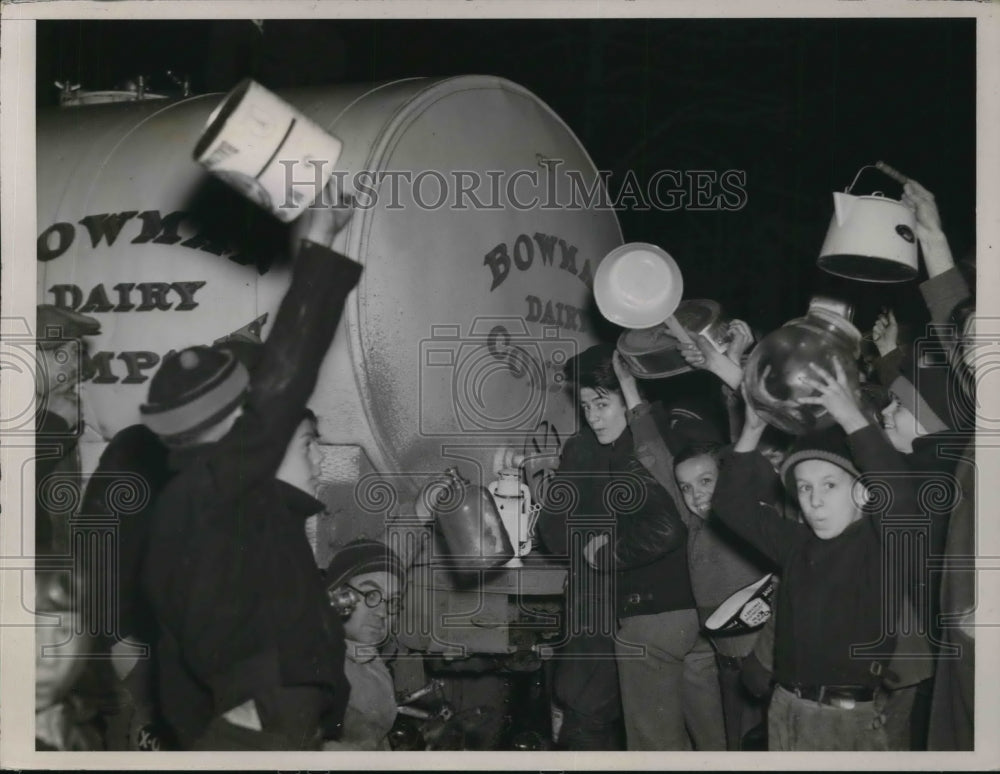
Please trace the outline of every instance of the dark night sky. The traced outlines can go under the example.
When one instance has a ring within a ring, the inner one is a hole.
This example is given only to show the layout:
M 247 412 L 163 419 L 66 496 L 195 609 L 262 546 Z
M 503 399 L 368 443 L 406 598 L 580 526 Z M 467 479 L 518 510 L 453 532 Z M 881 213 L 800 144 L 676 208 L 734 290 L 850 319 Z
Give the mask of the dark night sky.
M 746 170 L 748 202 L 740 212 L 620 212 L 626 240 L 659 243 L 677 259 L 685 273 L 685 296 L 717 298 L 729 313 L 765 330 L 804 312 L 811 293 L 835 292 L 855 302 L 859 327 L 869 326 L 880 306 L 892 302 L 906 317 L 922 314 L 913 282 L 885 287 L 837 280 L 815 269 L 815 260 L 832 212 L 831 191 L 845 189 L 861 166 L 883 159 L 934 191 L 957 258 L 972 252 L 975 230 L 975 19 L 834 20 L 583 20 L 267 21 L 263 38 L 248 21 L 40 22 L 38 26 L 38 103 L 55 103 L 54 79 L 68 79 L 88 89 L 107 89 L 137 74 L 147 75 L 154 89 L 174 89 L 163 73 L 169 69 L 189 76 L 195 92 L 224 91 L 247 74 L 272 87 L 473 73 L 500 75 L 528 87 L 569 123 L 600 169 L 612 170 L 618 182 L 631 169 L 643 181 L 659 169 Z M 868 171 L 854 192 L 899 195 L 898 184 Z

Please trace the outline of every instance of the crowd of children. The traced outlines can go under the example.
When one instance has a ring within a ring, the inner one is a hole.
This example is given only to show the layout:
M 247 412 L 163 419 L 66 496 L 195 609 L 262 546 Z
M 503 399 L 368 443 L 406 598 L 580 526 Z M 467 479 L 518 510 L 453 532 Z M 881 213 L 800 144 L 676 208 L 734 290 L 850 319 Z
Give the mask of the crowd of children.
M 777 440 L 741 388 L 744 356 L 753 343 L 749 325 L 734 320 L 725 353 L 701 337 L 679 347 L 689 365 L 718 375 L 733 413 L 728 436 L 691 410 L 651 405 L 613 345 L 597 344 L 566 366 L 585 427 L 565 444 L 549 493 L 568 485 L 575 496 L 544 503 L 537 530 L 543 552 L 571 558 L 566 601 L 566 637 L 553 658 L 548 687 L 559 716 L 558 746 L 573 750 L 883 750 L 972 749 L 975 579 L 967 560 L 975 551 L 972 417 L 955 409 L 968 404 L 976 362 L 972 294 L 952 259 L 931 194 L 911 180 L 903 200 L 914 209 L 928 280 L 921 285 L 937 334 L 949 368 L 932 370 L 902 341 L 891 309 L 879 316 L 871 335 L 880 355 L 865 390 L 853 390 L 842 369 L 812 366 L 800 405 L 821 407 L 835 423 L 823 430 Z M 397 712 L 392 679 L 379 648 L 389 633 L 407 574 L 399 559 L 381 542 L 362 540 L 341 548 L 324 573 L 317 571 L 304 524 L 317 510 L 316 417 L 305 407 L 348 296 L 362 267 L 328 248 L 350 211 L 337 207 L 310 211 L 300 225 L 293 279 L 263 346 L 228 342 L 171 353 L 153 377 L 141 424 L 120 432 L 107 448 L 84 496 L 86 514 L 110 513 L 109 493 L 117 480 L 141 480 L 147 505 L 120 531 L 119 620 L 114 639 L 74 639 L 77 655 L 111 654 L 97 680 L 115 685 L 112 707 L 89 704 L 79 659 L 53 660 L 51 631 L 40 637 L 36 725 L 39 749 L 384 749 Z M 39 468 L 39 554 L 66 551 L 65 525 L 46 510 L 41 486 L 61 466 L 76 476 L 74 406 L 61 384 L 44 393 L 38 437 L 66 441 Z M 708 629 L 708 617 L 733 594 L 770 574 L 780 577 L 773 613 L 764 626 L 731 632 Z M 96 333 L 96 321 L 46 307 L 38 311 L 43 359 L 62 341 Z M 73 593 L 39 562 L 39 609 L 81 615 L 68 605 Z M 928 482 L 948 491 L 943 512 L 926 514 Z M 63 339 L 44 337 L 48 327 L 60 327 Z M 930 559 L 940 559 L 945 572 L 930 572 Z M 903 554 L 903 546 L 921 546 L 920 555 Z
M 872 370 L 879 381 L 855 390 L 836 361 L 832 373 L 814 364 L 802 383 L 812 391 L 797 404 L 820 407 L 835 424 L 776 444 L 744 391 L 742 425 L 727 442 L 685 411 L 675 416 L 643 401 L 635 380 L 613 349 L 601 344 L 576 357 L 568 369 L 586 426 L 581 434 L 594 447 L 587 469 L 614 480 L 631 479 L 639 506 L 613 508 L 614 530 L 593 538 L 584 553 L 596 571 L 615 571 L 619 600 L 670 599 L 670 605 L 633 612 L 619 604 L 615 640 L 621 706 L 605 706 L 606 726 L 623 714 L 626 749 L 724 749 L 742 749 L 787 750 L 850 750 L 973 749 L 974 576 L 965 563 L 974 553 L 973 413 L 958 410 L 969 405 L 976 357 L 972 295 L 949 250 L 932 195 L 915 181 L 908 181 L 903 200 L 914 212 L 928 279 L 920 285 L 934 323 L 952 323 L 929 338 L 948 357 L 946 370 L 925 368 L 913 345 L 904 347 L 892 309 L 881 313 L 870 335 L 880 355 Z M 774 613 L 763 629 L 735 634 L 706 631 L 706 617 L 733 593 L 770 573 L 780 576 Z M 735 320 L 728 351 L 720 352 L 703 336 L 678 346 L 690 366 L 716 373 L 732 401 L 742 382 L 742 356 L 749 343 L 746 324 Z M 577 516 L 610 511 L 594 493 L 570 513 L 548 510 L 539 522 L 542 539 L 555 554 L 566 550 L 560 539 Z M 635 588 L 631 581 L 638 568 L 671 566 L 671 581 Z M 553 669 L 561 686 L 578 674 L 570 649 Z M 554 697 L 571 717 L 575 708 L 562 697 L 581 694 L 564 688 Z M 558 476 L 572 476 L 577 459 L 564 455 Z M 699 653 L 715 651 L 710 670 L 695 667 Z M 937 486 L 939 511 L 920 492 Z M 934 561 L 944 562 L 945 573 L 931 571 Z

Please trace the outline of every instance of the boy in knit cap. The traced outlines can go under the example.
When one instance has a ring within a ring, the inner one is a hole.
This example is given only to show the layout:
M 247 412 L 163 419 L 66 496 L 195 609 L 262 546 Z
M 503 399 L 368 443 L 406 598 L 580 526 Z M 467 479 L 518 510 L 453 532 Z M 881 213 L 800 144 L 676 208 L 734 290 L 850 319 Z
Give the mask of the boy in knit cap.
M 748 404 L 744 429 L 731 455 L 724 460 L 712 507 L 724 522 L 779 566 L 782 582 L 778 591 L 774 673 L 776 684 L 768 713 L 769 750 L 889 750 L 885 725 L 882 677 L 896 644 L 888 622 L 897 621 L 902 597 L 883 590 L 912 583 L 899 559 L 886 551 L 900 535 L 888 536 L 911 525 L 898 519 L 919 514 L 913 484 L 903 459 L 876 425 L 864 414 L 838 365 L 834 376 L 813 365 L 814 377 L 805 380 L 818 394 L 801 402 L 823 405 L 839 425 L 798 438 L 781 470 L 787 488 L 797 495 L 805 523 L 786 521 L 759 496 L 771 480 L 771 466 L 755 448 L 766 425 Z
M 316 420 L 305 408 L 348 296 L 360 278 L 361 266 L 328 248 L 351 214 L 343 208 L 308 209 L 296 226 L 300 237 L 292 279 L 252 373 L 229 346 L 192 347 L 167 357 L 152 380 L 147 403 L 140 408 L 144 423 L 170 448 L 169 465 L 176 471 L 153 506 L 143 573 L 144 589 L 157 620 L 160 699 L 163 713 L 185 749 L 318 749 L 323 738 L 337 738 L 349 690 L 343 670 L 344 634 L 342 622 L 330 607 L 305 531 L 305 520 L 323 507 L 317 498 Z
M 374 540 L 360 539 L 345 545 L 333 556 L 324 574 L 331 601 L 343 617 L 347 646 L 344 668 L 350 685 L 350 696 L 340 741 L 324 743 L 324 749 L 389 750 L 388 736 L 397 715 L 393 678 L 378 649 L 390 636 L 392 623 L 399 610 L 405 571 L 397 555 L 385 544 Z

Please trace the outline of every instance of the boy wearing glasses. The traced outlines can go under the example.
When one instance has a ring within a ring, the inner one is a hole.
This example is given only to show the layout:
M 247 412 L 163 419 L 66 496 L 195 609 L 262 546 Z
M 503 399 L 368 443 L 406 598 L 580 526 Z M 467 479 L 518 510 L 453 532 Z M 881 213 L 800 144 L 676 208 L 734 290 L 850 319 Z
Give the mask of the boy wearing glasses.
M 403 566 L 396 554 L 385 544 L 377 541 L 361 539 L 347 544 L 334 555 L 325 572 L 327 589 L 331 604 L 343 619 L 347 647 L 344 670 L 350 685 L 350 694 L 340 741 L 324 743 L 324 749 L 389 750 L 388 735 L 397 714 L 393 679 L 378 649 L 389 638 L 393 618 L 399 611 L 404 575 Z

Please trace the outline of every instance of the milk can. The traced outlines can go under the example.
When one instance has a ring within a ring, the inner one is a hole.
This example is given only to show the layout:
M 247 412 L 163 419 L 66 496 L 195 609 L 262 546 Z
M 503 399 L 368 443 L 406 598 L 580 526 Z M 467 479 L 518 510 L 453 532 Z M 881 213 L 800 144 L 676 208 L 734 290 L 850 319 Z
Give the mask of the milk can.
M 471 484 L 453 467 L 446 470 L 443 478 L 431 483 L 433 502 L 431 510 L 449 555 L 450 563 L 462 569 L 482 569 L 500 566 L 512 559 L 515 553 L 492 496 L 484 487 Z
M 835 422 L 823 406 L 798 403 L 798 399 L 819 394 L 803 382 L 803 378 L 816 378 L 816 374 L 809 366 L 814 363 L 832 376 L 836 375 L 835 362 L 839 362 L 844 371 L 849 387 L 856 392 L 859 387 L 857 360 L 860 350 L 861 334 L 848 319 L 851 314 L 850 307 L 832 300 L 818 297 L 811 300 L 807 314 L 803 317 L 794 319 L 764 337 L 751 353 L 745 367 L 743 384 L 750 403 L 766 422 L 783 431 L 797 435 L 831 426 Z

